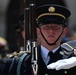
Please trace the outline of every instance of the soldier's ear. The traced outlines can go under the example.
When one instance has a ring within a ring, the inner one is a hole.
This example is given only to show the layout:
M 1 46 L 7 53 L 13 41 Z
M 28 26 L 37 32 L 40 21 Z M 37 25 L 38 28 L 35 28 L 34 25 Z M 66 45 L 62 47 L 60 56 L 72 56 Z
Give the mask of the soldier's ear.
M 22 36 L 24 39 L 25 34 L 24 36 L 24 31 L 22 31 Z
M 40 34 L 40 29 L 38 28 L 36 28 L 37 35 L 38 37 L 41 33 Z
M 68 29 L 66 28 L 64 28 L 63 37 L 65 37 L 68 31 Z
M 40 45 L 40 29 L 38 28 L 36 28 L 37 36 L 38 45 Z

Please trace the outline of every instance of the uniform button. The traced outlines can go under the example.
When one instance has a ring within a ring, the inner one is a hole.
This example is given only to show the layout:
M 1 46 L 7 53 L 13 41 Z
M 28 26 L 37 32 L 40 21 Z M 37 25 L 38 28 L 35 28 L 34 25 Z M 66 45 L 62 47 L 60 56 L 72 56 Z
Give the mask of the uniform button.
M 44 74 L 47 75 L 49 74 Z
M 64 71 L 65 74 L 67 74 L 67 71 Z

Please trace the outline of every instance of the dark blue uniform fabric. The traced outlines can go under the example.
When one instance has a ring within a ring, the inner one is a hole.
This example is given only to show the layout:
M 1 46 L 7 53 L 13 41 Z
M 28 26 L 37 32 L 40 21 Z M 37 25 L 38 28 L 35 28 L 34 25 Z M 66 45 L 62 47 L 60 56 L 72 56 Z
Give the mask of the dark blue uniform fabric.
M 15 56 L 11 58 L 7 58 L 1 62 L 0 63 L 0 75 L 28 75 L 32 75 L 31 60 L 31 55 L 29 54 L 27 55 L 23 58 L 19 72 L 19 74 L 17 72 L 18 68 L 18 64 L 20 60 L 23 55 L 23 54 L 20 56 Z M 39 46 L 38 51 L 38 75 L 46 75 L 44 74 L 53 75 L 73 75 L 73 73 L 76 74 L 76 67 L 70 68 L 72 69 L 64 70 L 58 70 L 60 71 L 52 70 L 48 70 L 47 67 L 44 62 L 41 56 L 41 50 Z M 61 46 L 57 51 L 54 56 L 54 61 L 56 61 L 60 59 L 63 59 L 63 57 L 60 53 L 61 49 L 62 50 Z
M 39 75 L 46 75 L 44 74 L 51 75 L 73 75 L 74 72 L 75 74 L 76 72 L 75 73 L 76 68 L 76 67 L 66 70 L 58 70 L 60 71 L 52 70 L 48 70 L 45 64 L 42 59 L 40 52 L 38 52 L 39 54 L 39 63 L 38 61 L 39 65 Z M 60 53 L 61 50 L 62 52 L 62 50 L 61 46 L 55 54 L 54 58 L 54 62 L 58 60 L 63 59 L 63 57 Z M 39 49 L 38 51 L 40 51 Z M 52 62 L 51 61 L 51 63 L 52 63 Z

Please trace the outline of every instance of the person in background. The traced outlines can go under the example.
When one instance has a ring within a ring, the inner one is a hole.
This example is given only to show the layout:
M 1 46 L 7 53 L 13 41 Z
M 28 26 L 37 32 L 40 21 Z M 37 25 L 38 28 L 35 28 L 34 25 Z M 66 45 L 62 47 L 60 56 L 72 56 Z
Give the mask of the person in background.
M 10 50 L 9 49 L 8 43 L 7 43 L 6 39 L 5 39 L 2 37 L 0 37 L 0 59 L 3 59 Z
M 74 24 L 70 26 L 69 29 L 69 35 L 67 37 L 68 40 L 76 40 L 76 24 Z

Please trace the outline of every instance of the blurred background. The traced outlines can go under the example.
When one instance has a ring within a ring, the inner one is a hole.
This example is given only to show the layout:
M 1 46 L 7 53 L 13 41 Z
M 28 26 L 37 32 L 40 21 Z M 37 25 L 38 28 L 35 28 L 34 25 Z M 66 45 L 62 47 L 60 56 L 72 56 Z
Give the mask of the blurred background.
M 18 47 L 19 49 L 18 45 L 19 46 L 17 43 L 19 38 L 20 39 L 21 39 L 20 35 L 17 33 L 20 33 L 16 30 L 20 28 L 18 25 L 19 25 L 18 22 L 19 24 L 20 15 L 23 13 L 24 9 L 24 0 L 0 0 L 0 37 L 4 38 L 7 42 L 11 51 L 15 51 L 19 50 Z M 67 35 L 71 41 L 71 39 L 76 39 L 76 37 L 73 36 L 76 36 L 76 32 L 75 34 L 76 28 L 76 8 L 75 10 L 76 6 L 76 0 L 37 0 L 36 3 L 37 6 L 39 6 L 39 5 L 47 3 L 47 4 L 51 2 L 52 3 L 60 4 L 69 8 L 67 9 L 70 9 L 71 13 L 71 17 L 69 18 L 68 23 L 69 27 L 68 25 L 69 30 L 67 34 Z M 23 43 L 22 40 L 21 43 Z M 19 45 L 22 46 L 22 45 L 23 44 Z

